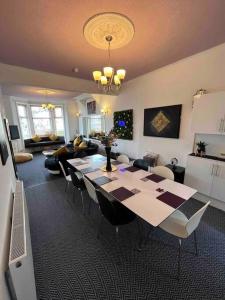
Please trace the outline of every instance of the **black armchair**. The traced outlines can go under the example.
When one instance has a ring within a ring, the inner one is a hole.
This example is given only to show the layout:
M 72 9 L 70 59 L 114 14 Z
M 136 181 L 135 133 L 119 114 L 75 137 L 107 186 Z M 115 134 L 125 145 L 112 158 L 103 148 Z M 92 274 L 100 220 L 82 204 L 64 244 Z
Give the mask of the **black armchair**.
M 83 191 L 86 190 L 86 189 L 83 178 L 82 174 L 79 172 L 75 172 L 70 168 L 68 168 L 68 171 L 71 177 L 72 182 L 74 189 L 75 187 L 78 191 L 79 190 L 81 197 L 83 212 L 84 214 L 84 202 Z
M 146 171 L 148 171 L 149 165 L 150 167 L 149 163 L 142 159 L 136 159 L 133 164 L 133 166 L 137 167 L 138 168 L 142 169 Z
M 118 226 L 124 225 L 130 223 L 136 219 L 136 215 L 134 213 L 124 206 L 119 202 L 115 200 L 110 200 L 103 195 L 99 190 L 96 190 L 96 192 L 101 212 L 102 212 L 102 216 L 104 216 L 108 221 L 111 225 L 116 226 L 116 234 L 118 234 Z M 103 218 L 101 218 L 99 225 L 98 235 L 97 236 L 99 237 L 100 232 Z M 139 228 L 139 223 L 138 226 Z

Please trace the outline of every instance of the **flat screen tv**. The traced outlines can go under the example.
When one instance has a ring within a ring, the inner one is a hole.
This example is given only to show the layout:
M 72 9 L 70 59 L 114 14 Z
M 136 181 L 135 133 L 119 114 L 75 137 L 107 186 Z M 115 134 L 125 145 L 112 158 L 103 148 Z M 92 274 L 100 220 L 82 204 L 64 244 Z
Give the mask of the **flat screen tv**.
M 17 125 L 9 125 L 10 134 L 11 140 L 13 140 L 20 139 L 18 127 Z
M 149 136 L 165 138 L 179 138 L 180 126 L 181 115 L 182 105 L 174 105 L 170 106 L 158 107 L 153 108 L 149 108 L 144 110 L 144 136 Z

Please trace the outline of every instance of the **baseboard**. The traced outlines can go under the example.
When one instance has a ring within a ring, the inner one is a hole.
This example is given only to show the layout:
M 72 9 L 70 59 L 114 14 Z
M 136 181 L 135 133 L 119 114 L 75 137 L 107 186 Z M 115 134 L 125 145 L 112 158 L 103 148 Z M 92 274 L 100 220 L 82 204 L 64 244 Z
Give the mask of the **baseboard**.
M 199 193 L 196 193 L 193 197 L 193 198 L 202 202 L 205 203 L 209 201 L 211 201 L 210 206 L 212 206 L 223 211 L 225 211 L 225 202 L 221 201 L 218 200 L 207 196 Z

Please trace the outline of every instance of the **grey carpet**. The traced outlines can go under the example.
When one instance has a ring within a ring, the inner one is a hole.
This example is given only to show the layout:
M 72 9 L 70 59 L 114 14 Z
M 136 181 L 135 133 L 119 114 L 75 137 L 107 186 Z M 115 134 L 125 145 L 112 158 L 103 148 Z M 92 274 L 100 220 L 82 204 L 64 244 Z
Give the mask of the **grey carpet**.
M 137 222 L 124 226 L 120 231 L 119 241 L 117 245 L 113 228 L 105 221 L 100 239 L 96 238 L 99 216 L 99 212 L 93 203 L 90 216 L 82 214 L 81 203 L 78 191 L 73 195 L 71 190 L 67 195 L 64 191 L 65 183 L 63 178 L 55 177 L 53 180 L 37 185 L 30 184 L 26 189 L 30 219 L 31 233 L 37 291 L 40 299 L 46 300 L 87 299 L 93 300 L 98 299 L 180 299 L 225 299 L 225 213 L 210 207 L 204 216 L 198 230 L 199 258 L 192 254 L 194 250 L 193 237 L 185 241 L 183 247 L 185 251 L 182 255 L 182 273 L 180 281 L 175 278 L 177 263 L 177 249 L 178 243 L 175 238 L 158 229 L 153 232 L 152 239 L 141 252 L 135 250 L 138 239 Z M 184 207 L 185 212 L 190 215 L 203 205 L 195 200 L 190 200 Z M 87 196 L 85 203 L 87 208 L 89 201 Z M 44 167 L 40 164 L 39 169 Z
M 60 177 L 60 175 L 54 175 L 50 174 L 46 168 L 44 167 L 45 157 L 42 153 L 34 153 L 33 156 L 33 160 L 28 162 L 22 163 L 17 164 L 19 179 L 23 181 L 25 187 L 37 185 L 43 183 L 47 181 L 55 180 L 58 177 Z

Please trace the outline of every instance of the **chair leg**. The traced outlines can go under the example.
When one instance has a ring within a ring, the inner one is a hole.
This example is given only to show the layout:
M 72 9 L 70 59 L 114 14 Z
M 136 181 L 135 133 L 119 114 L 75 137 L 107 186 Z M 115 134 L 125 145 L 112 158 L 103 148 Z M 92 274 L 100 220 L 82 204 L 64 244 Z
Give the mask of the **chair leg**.
M 66 193 L 67 191 L 69 182 L 67 181 L 66 180 L 65 191 Z
M 84 207 L 84 203 L 83 192 L 81 189 L 80 191 L 82 204 L 82 208 L 83 214 L 85 214 Z
M 198 255 L 198 249 L 197 240 L 196 231 L 194 231 L 194 237 L 195 247 L 195 251 L 197 257 Z
M 119 232 L 119 227 L 117 225 L 116 227 L 116 231 L 117 237 Z
M 143 228 L 140 221 L 138 217 L 137 218 L 137 223 L 138 229 L 139 239 L 138 246 L 137 250 L 140 251 L 142 250 L 142 245 L 144 241 L 143 235 L 142 234 L 142 230 Z
M 180 278 L 181 264 L 181 249 L 182 241 L 183 240 L 179 239 L 179 245 L 178 260 L 178 281 Z
M 89 204 L 88 213 L 90 216 L 91 203 L 92 200 L 89 196 Z
M 102 223 L 103 221 L 103 215 L 101 215 L 99 222 L 97 236 L 97 238 L 98 240 L 101 232 Z

